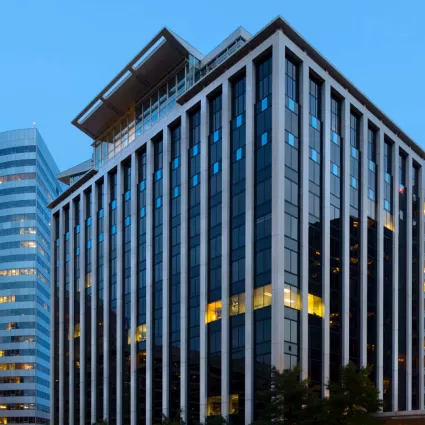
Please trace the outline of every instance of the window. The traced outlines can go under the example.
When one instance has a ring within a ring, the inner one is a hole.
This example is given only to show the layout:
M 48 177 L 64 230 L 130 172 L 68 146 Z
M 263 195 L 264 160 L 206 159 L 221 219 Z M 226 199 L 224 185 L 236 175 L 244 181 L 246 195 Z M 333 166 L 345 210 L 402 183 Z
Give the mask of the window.
M 266 132 L 261 135 L 261 145 L 264 146 L 268 143 L 268 133 Z
M 215 321 L 220 320 L 222 317 L 222 301 L 221 300 L 214 302 L 210 303 L 207 305 L 206 318 L 206 323 L 214 322 Z
M 299 310 L 301 309 L 301 305 L 300 294 L 299 289 L 290 285 L 286 284 L 285 283 L 284 292 L 284 303 L 285 307 L 289 307 L 295 309 L 295 310 Z
M 295 147 L 295 138 L 293 134 L 288 132 L 288 144 L 293 147 Z
M 241 293 L 233 296 L 230 299 L 230 316 L 233 316 L 245 313 L 246 306 L 245 303 L 245 293 Z
M 272 286 L 273 285 L 270 284 L 257 288 L 254 289 L 254 310 L 255 310 L 266 307 L 271 305 L 272 301 Z
M 321 298 L 317 296 L 310 294 L 308 294 L 308 313 L 314 315 L 321 317 L 324 317 L 324 305 Z
M 240 149 L 237 149 L 236 154 L 236 161 L 239 161 L 242 157 L 242 152 L 243 154 L 242 148 L 238 148 Z

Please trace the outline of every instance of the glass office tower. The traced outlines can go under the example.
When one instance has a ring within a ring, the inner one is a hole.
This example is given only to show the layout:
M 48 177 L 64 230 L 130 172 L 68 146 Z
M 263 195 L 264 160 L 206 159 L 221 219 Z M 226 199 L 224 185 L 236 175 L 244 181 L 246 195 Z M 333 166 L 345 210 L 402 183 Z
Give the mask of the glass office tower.
M 291 368 L 299 363 L 303 379 L 308 377 L 326 396 L 328 379 L 339 379 L 341 367 L 351 361 L 357 366 L 374 365 L 371 377 L 385 402 L 385 411 L 421 409 L 424 405 L 423 316 L 424 221 L 422 213 L 425 152 L 302 38 L 279 17 L 253 37 L 240 27 L 206 57 L 167 29 L 163 29 L 72 122 L 94 140 L 94 167 L 81 164 L 68 173 L 74 184 L 50 205 L 53 212 L 53 265 L 57 265 L 53 289 L 55 354 L 52 366 L 55 378 L 51 391 L 57 394 L 50 417 L 54 424 L 89 425 L 106 417 L 113 425 L 153 425 L 164 415 L 173 419 L 180 415 L 188 425 L 201 423 L 209 416 L 221 415 L 240 425 L 262 418 L 266 405 L 260 396 L 270 385 L 270 367 Z M 86 294 L 74 289 L 86 283 Z
M 50 302 L 51 212 L 46 206 L 61 193 L 61 184 L 55 179 L 58 169 L 45 143 L 36 128 L 4 132 L 0 133 L 0 424 L 19 424 L 23 423 L 48 424 L 50 417 L 50 379 L 54 378 L 50 373 Z

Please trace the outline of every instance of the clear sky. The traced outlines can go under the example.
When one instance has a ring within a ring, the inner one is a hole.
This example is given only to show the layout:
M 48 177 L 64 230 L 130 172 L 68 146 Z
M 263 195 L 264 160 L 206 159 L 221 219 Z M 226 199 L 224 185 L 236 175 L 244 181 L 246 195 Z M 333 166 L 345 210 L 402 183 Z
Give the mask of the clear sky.
M 211 50 L 240 25 L 254 34 L 278 15 L 284 18 L 419 144 L 425 148 L 425 0 L 419 0 L 191 0 L 0 0 L 0 131 L 30 127 L 35 120 L 61 171 L 89 158 L 91 154 L 91 139 L 71 125 L 71 121 L 87 104 L 144 46 L 163 26 L 167 26 L 205 54 Z

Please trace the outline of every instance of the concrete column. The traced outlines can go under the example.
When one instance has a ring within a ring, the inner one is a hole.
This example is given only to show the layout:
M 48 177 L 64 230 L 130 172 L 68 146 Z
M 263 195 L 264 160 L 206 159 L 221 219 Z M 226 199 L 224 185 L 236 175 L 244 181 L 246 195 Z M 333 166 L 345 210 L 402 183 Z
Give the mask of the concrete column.
M 300 242 L 299 246 L 300 256 L 300 268 L 301 311 L 300 313 L 301 319 L 300 328 L 301 332 L 300 339 L 300 362 L 302 379 L 307 379 L 309 370 L 308 367 L 308 303 L 309 281 L 309 156 L 310 122 L 309 99 L 309 86 L 310 82 L 309 73 L 309 66 L 304 62 L 301 66 L 301 84 L 300 88 L 301 112 L 301 134 L 299 146 L 300 148 L 300 201 Z
M 360 198 L 360 284 L 360 365 L 364 368 L 367 364 L 367 300 L 368 276 L 367 272 L 368 266 L 368 215 L 367 211 L 368 199 L 368 120 L 364 115 L 361 119 L 361 136 L 360 159 L 360 178 L 359 182 Z
M 98 203 L 97 186 L 94 182 L 91 187 L 92 197 L 91 218 L 92 216 L 92 246 L 91 251 L 92 257 L 91 261 L 92 265 L 92 285 L 91 308 L 91 377 L 91 417 L 90 422 L 95 423 L 97 418 L 96 414 L 97 406 L 97 342 L 97 303 L 98 281 L 97 255 L 98 249 L 98 219 L 97 221 Z
M 419 398 L 419 410 L 424 410 L 424 362 L 421 360 L 424 359 L 424 344 L 421 342 L 424 341 L 424 321 L 422 320 L 424 317 L 424 302 L 421 301 L 424 299 L 424 288 L 423 284 L 424 280 L 424 215 L 423 211 L 424 197 L 424 180 L 425 176 L 423 163 L 418 174 L 418 192 L 419 200 L 418 198 L 419 211 L 418 218 L 419 234 L 418 238 L 419 248 L 419 270 L 418 274 L 419 278 L 418 286 L 419 296 L 418 294 L 419 310 L 419 315 L 418 319 L 419 329 L 419 392 L 418 396 Z
M 324 312 L 323 324 L 322 345 L 323 349 L 322 356 L 322 396 L 328 396 L 328 391 L 325 387 L 329 380 L 330 358 L 330 257 L 330 248 L 329 244 L 330 226 L 330 154 L 331 132 L 331 123 L 330 119 L 331 107 L 331 87 L 329 81 L 326 79 L 322 86 L 322 107 L 323 129 L 322 133 L 323 141 L 322 170 L 323 197 L 322 202 L 322 281 Z
M 230 273 L 229 269 L 230 247 L 230 186 L 231 182 L 230 165 L 230 131 L 231 109 L 231 86 L 229 81 L 225 80 L 222 85 L 222 242 L 221 272 L 222 292 L 221 349 L 221 412 L 223 417 L 228 419 L 229 411 L 229 360 L 230 362 L 229 349 L 230 340 L 229 331 L 229 309 L 230 285 L 229 281 Z
M 201 100 L 201 156 L 200 177 L 201 193 L 200 218 L 201 222 L 200 245 L 200 423 L 205 422 L 207 410 L 207 327 L 205 322 L 208 288 L 208 192 L 208 152 L 209 148 L 208 143 L 208 100 L 204 96 Z
M 59 424 L 64 424 L 65 422 L 64 377 L 65 375 L 65 355 L 64 350 L 65 336 L 65 310 L 64 312 L 65 304 L 64 300 L 65 298 L 65 281 L 64 277 L 65 271 L 65 212 L 63 208 L 59 212 L 59 218 L 60 222 L 59 229 L 59 236 L 60 250 L 59 248 L 60 263 L 59 274 L 60 272 L 59 285 L 59 363 Z
M 79 412 L 75 412 L 75 351 L 74 331 L 75 311 L 74 307 L 75 303 L 75 287 L 74 264 L 76 260 L 75 253 L 75 243 L 74 239 L 75 227 L 75 206 L 74 201 L 71 200 L 69 207 L 69 222 L 70 220 L 69 229 L 70 237 L 69 252 L 70 256 L 69 267 L 69 278 L 70 282 L 69 287 L 69 339 L 65 330 L 65 338 L 68 338 L 69 344 L 69 371 L 64 371 L 69 374 L 69 424 L 72 425 L 75 423 L 75 413 L 79 416 Z M 66 266 L 64 262 L 63 272 L 64 274 Z
M 246 194 L 245 217 L 246 221 L 245 246 L 245 298 L 246 302 L 245 321 L 245 423 L 249 424 L 254 420 L 253 409 L 254 395 L 253 391 L 254 385 L 254 332 L 253 319 L 254 315 L 253 308 L 254 265 L 254 174 L 252 171 L 254 170 L 255 132 L 254 122 L 255 118 L 254 112 L 255 92 L 255 66 L 253 62 L 248 62 L 246 69 L 246 171 Z
M 109 322 L 110 300 L 110 287 L 111 283 L 110 278 L 110 232 L 111 228 L 110 219 L 110 204 L 111 200 L 110 191 L 110 178 L 109 174 L 105 174 L 104 179 L 104 240 L 103 244 L 104 252 L 104 277 L 104 303 L 103 307 L 104 325 L 104 342 L 103 346 L 104 360 L 104 366 L 103 375 L 104 373 L 103 416 L 104 419 L 109 419 L 109 396 L 110 382 L 109 378 L 110 360 L 110 329 Z
M 57 291 L 55 274 L 56 270 L 56 261 L 59 260 L 55 258 L 56 248 L 56 241 L 57 237 L 56 230 L 56 223 L 58 219 L 55 215 L 52 215 L 51 220 L 50 247 L 51 245 L 50 262 L 50 274 L 51 282 L 50 301 L 51 316 L 50 335 L 50 341 L 56 344 L 59 342 L 55 341 L 56 311 L 59 306 L 55 303 L 56 291 Z M 53 348 L 50 354 L 50 369 L 51 373 L 50 386 L 50 425 L 57 425 L 55 422 L 55 410 L 59 407 L 55 405 L 55 380 L 56 366 L 55 349 Z
M 123 334 L 123 314 L 124 310 L 123 283 L 123 192 L 124 188 L 123 175 L 124 167 L 122 166 L 122 162 L 119 162 L 117 168 L 117 363 L 116 370 L 117 392 L 117 404 L 116 408 L 117 412 L 117 425 L 122 425 L 123 411 L 122 413 L 123 393 L 123 342 L 125 337 Z
M 182 412 L 182 419 L 186 424 L 188 420 L 187 402 L 188 388 L 188 254 L 188 170 L 189 166 L 188 157 L 188 118 L 186 114 L 183 114 L 181 124 L 181 227 L 180 225 L 181 237 L 180 278 L 181 279 L 180 296 L 181 307 L 180 320 L 180 377 L 181 381 L 180 396 L 180 405 Z
M 350 182 L 351 178 L 350 173 L 351 169 L 350 162 L 350 153 L 351 149 L 350 140 L 350 117 L 351 119 L 350 103 L 346 98 L 343 103 L 342 130 L 341 148 L 342 150 L 342 174 L 341 178 L 342 188 L 341 192 L 342 198 L 342 254 L 341 261 L 342 265 L 341 282 L 341 296 L 342 300 L 341 305 L 341 365 L 343 366 L 349 363 L 349 307 L 350 285 L 350 190 Z M 330 143 L 328 138 L 324 143 Z
M 130 332 L 131 340 L 131 373 L 131 425 L 137 424 L 137 365 L 137 347 L 136 342 L 137 312 L 138 292 L 137 294 L 138 272 L 138 266 L 137 262 L 138 258 L 138 187 L 138 166 L 137 153 L 133 152 L 131 156 L 131 261 L 131 274 L 130 278 L 131 290 L 131 328 Z
M 271 350 L 272 364 L 279 370 L 284 370 L 284 326 L 285 322 L 284 309 L 284 280 L 285 272 L 284 268 L 285 240 L 284 226 L 285 212 L 285 137 L 285 46 L 283 33 L 279 31 L 274 36 L 273 46 L 272 79 L 273 94 L 272 99 L 272 142 L 273 146 L 272 163 L 272 276 L 272 337 Z
M 412 176 L 413 170 L 412 157 L 410 154 L 406 159 L 406 185 L 407 193 L 406 199 L 407 209 L 406 207 L 407 217 L 405 218 L 407 227 L 406 236 L 406 298 L 407 302 L 406 315 L 406 410 L 408 411 L 412 410 L 412 263 L 413 259 L 412 252 Z
M 146 425 L 152 425 L 152 407 L 153 397 L 152 388 L 153 346 L 153 258 L 153 196 L 153 182 L 154 162 L 152 141 L 147 141 L 147 157 L 146 200 L 146 316 L 147 320 L 146 339 Z
M 384 291 L 384 287 L 383 283 L 384 279 L 384 264 L 383 260 L 384 256 L 384 133 L 382 129 L 378 132 L 377 143 L 378 141 L 377 151 L 377 169 L 378 187 L 377 210 L 377 284 L 378 288 L 377 303 L 377 373 L 377 388 L 380 393 L 380 398 L 383 398 L 383 362 L 384 320 L 383 315 Z
M 169 387 L 170 365 L 169 361 L 170 357 L 170 311 L 171 307 L 170 302 L 170 248 L 170 204 L 171 200 L 170 191 L 170 168 L 171 146 L 170 130 L 167 126 L 163 131 L 163 223 L 163 256 L 162 265 L 163 269 L 162 273 L 163 291 L 163 309 L 162 332 L 163 336 L 162 353 L 162 379 L 163 383 L 162 402 L 163 415 L 169 417 L 170 413 L 169 408 Z
M 392 309 L 393 313 L 392 328 L 393 347 L 392 352 L 392 409 L 397 412 L 398 408 L 398 333 L 399 329 L 398 320 L 398 302 L 399 280 L 399 197 L 399 148 L 398 144 L 394 144 L 392 150 L 393 154 L 392 163 L 393 187 L 393 240 L 392 255 L 393 259 L 392 266 L 393 266 L 392 273 L 393 278 L 392 283 L 392 288 L 393 302 Z
M 79 413 L 80 420 L 80 424 L 85 424 L 86 398 L 86 332 L 85 325 L 86 321 L 85 296 L 85 288 L 86 266 L 85 258 L 87 246 L 86 237 L 86 196 L 83 191 L 80 196 L 80 254 L 79 258 L 80 264 L 79 292 L 80 298 L 80 412 L 76 412 L 77 416 Z M 71 259 L 74 254 L 73 246 L 71 249 Z M 72 339 L 72 333 L 70 339 Z

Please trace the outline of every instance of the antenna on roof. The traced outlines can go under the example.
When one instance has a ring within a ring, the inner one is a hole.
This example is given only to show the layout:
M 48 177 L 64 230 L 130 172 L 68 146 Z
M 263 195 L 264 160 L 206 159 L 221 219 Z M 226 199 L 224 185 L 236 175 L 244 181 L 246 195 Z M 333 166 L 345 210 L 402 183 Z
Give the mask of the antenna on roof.
M 37 123 L 34 121 L 33 123 L 33 127 L 36 128 L 37 127 Z

